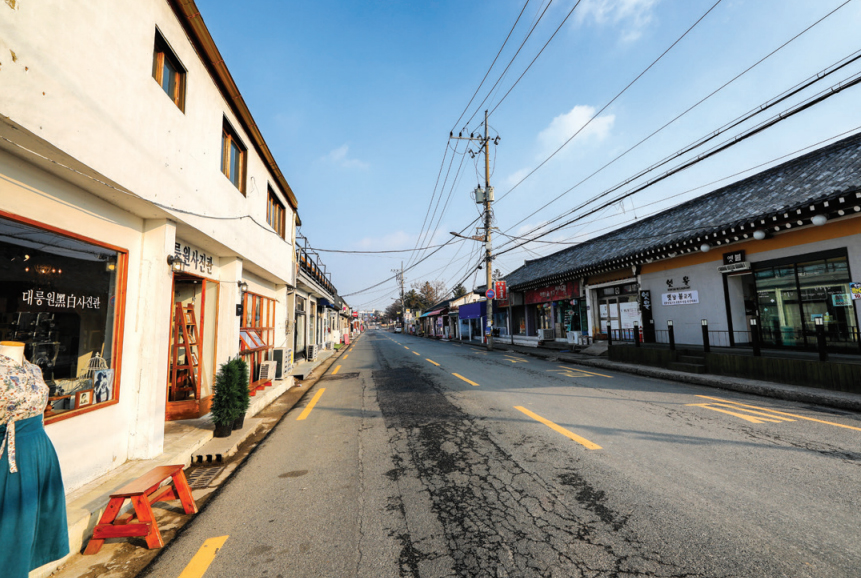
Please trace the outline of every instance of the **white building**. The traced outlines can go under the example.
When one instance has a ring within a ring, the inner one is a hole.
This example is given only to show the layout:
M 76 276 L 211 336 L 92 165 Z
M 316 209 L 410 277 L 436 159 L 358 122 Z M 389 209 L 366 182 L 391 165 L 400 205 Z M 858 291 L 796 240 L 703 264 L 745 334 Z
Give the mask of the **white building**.
M 68 492 L 132 459 L 152 458 L 162 452 L 165 421 L 207 413 L 216 367 L 234 355 L 244 355 L 255 369 L 279 347 L 293 347 L 293 292 L 296 282 L 295 230 L 297 201 L 244 102 L 193 1 L 188 0 L 143 0 L 135 2 L 4 2 L 0 24 L 0 164 L 0 338 L 27 342 L 26 357 L 40 364 L 52 390 L 46 424 L 59 455 Z M 111 384 L 99 397 L 92 396 L 94 369 Z M 176 345 L 185 327 L 197 333 L 188 352 Z

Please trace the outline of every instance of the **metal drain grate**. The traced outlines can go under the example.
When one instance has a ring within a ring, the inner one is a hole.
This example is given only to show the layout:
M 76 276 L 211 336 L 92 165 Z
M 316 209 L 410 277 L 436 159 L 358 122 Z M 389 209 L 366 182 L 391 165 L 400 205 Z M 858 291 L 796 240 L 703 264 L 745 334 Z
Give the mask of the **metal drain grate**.
M 338 380 L 359 378 L 359 372 L 355 372 L 353 373 L 346 373 L 334 375 L 328 375 L 321 378 L 320 381 L 325 381 Z
M 187 481 L 192 489 L 203 489 L 209 487 L 216 478 L 224 471 L 225 467 L 221 466 L 222 467 L 197 468 L 192 471 L 187 473 Z

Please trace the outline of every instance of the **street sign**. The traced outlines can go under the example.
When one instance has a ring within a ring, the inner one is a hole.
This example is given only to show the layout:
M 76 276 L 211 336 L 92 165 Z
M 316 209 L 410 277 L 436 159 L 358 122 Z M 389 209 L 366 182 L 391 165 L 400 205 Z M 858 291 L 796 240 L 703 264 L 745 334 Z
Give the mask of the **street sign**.
M 493 290 L 491 289 L 490 289 L 486 291 L 486 297 L 491 300 L 494 299 L 495 294 Z
M 490 335 L 492 331 L 492 329 L 490 326 L 486 326 L 488 327 L 485 327 L 485 333 L 486 335 Z

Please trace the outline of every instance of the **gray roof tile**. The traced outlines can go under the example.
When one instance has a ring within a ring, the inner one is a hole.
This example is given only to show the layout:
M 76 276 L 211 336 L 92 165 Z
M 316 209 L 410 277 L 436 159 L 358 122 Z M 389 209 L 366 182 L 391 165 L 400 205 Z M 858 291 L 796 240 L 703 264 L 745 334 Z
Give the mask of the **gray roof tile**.
M 861 134 L 857 134 L 732 184 L 635 223 L 536 260 L 528 261 L 505 277 L 510 288 L 516 289 L 559 275 L 575 275 L 579 272 L 618 259 L 686 240 L 776 214 L 780 214 L 853 191 L 861 190 Z

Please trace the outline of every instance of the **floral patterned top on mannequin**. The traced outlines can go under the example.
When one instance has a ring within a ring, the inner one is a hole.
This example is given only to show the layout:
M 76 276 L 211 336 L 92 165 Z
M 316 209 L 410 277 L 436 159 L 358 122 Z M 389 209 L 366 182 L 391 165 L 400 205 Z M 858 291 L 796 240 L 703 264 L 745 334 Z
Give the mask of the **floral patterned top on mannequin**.
M 45 384 L 40 367 L 25 361 L 21 365 L 11 358 L 0 354 L 0 425 L 6 425 L 6 432 L 0 447 L 0 457 L 8 446 L 9 455 L 10 473 L 18 473 L 15 455 L 15 422 L 43 414 L 48 400 L 49 387 Z

